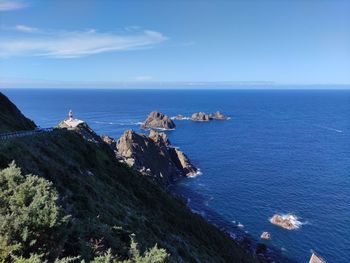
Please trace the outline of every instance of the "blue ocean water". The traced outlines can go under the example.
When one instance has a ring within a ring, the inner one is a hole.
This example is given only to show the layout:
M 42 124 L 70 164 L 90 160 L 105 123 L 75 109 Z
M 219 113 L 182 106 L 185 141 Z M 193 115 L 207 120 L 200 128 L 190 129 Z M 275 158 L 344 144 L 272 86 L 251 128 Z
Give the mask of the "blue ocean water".
M 1 91 L 13 100 L 24 113 L 42 127 L 52 127 L 65 118 L 69 109 L 73 110 L 77 118 L 85 120 L 98 134 L 106 134 L 117 138 L 127 129 L 139 130 L 139 124 L 151 110 L 159 110 L 171 116 L 179 114 L 188 116 L 197 111 L 213 112 L 219 110 L 232 117 L 227 121 L 215 121 L 207 123 L 197 123 L 189 121 L 176 121 L 177 130 L 168 132 L 172 144 L 180 147 L 201 170 L 202 175 L 192 178 L 182 180 L 173 190 L 187 198 L 192 209 L 201 213 L 214 223 L 221 224 L 215 217 L 225 221 L 225 228 L 236 229 L 238 225 L 258 241 L 262 231 L 269 231 L 273 239 L 263 242 L 278 249 L 285 255 L 299 262 L 308 262 L 312 248 L 329 262 L 338 263 L 350 263 L 350 91 L 342 90 L 230 90 L 163 90 L 14 90 L 6 89 Z M 275 213 L 291 213 L 297 216 L 303 224 L 298 230 L 290 231 L 272 225 L 268 219 Z

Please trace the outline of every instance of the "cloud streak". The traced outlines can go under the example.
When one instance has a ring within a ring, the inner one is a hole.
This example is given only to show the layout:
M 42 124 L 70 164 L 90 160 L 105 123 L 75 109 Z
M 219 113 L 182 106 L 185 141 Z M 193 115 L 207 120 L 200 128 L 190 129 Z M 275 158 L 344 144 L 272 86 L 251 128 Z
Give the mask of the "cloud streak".
M 3 11 L 9 11 L 21 9 L 27 7 L 27 5 L 20 1 L 10 0 L 0 0 L 0 12 Z
M 30 33 L 39 32 L 39 29 L 37 28 L 24 25 L 17 25 L 13 28 L 16 30 L 21 32 Z
M 101 33 L 95 30 L 79 31 L 41 31 L 38 29 L 22 25 L 18 25 L 15 30 L 21 33 L 32 33 L 30 34 L 21 34 L 20 36 L 0 37 L 0 57 L 27 56 L 40 56 L 54 58 L 75 58 L 107 52 L 112 52 L 132 50 L 150 48 L 168 39 L 159 32 L 148 30 L 130 33 L 127 35 L 122 35 L 111 33 Z

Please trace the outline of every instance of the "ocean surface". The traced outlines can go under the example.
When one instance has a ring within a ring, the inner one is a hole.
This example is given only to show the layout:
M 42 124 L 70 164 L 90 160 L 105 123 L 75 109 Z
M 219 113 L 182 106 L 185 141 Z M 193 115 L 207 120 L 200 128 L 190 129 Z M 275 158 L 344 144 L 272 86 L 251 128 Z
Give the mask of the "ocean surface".
M 245 231 L 258 241 L 263 231 L 269 231 L 272 237 L 271 241 L 262 241 L 298 262 L 308 262 L 312 249 L 331 263 L 350 263 L 350 90 L 245 90 L 218 90 L 214 91 L 206 90 L 60 90 L 15 90 L 5 89 L 1 91 L 15 102 L 22 112 L 42 127 L 51 127 L 67 117 L 68 110 L 72 109 L 76 118 L 84 120 L 99 134 L 105 134 L 118 138 L 127 128 L 139 131 L 139 122 L 143 121 L 151 110 L 157 110 L 172 116 L 179 114 L 189 116 L 196 111 L 213 112 L 219 110 L 231 117 L 229 121 L 214 121 L 207 123 L 199 123 L 188 121 L 176 121 L 176 130 L 167 132 L 173 145 L 180 147 L 201 170 L 202 174 L 194 178 L 183 179 L 172 190 L 185 197 L 189 206 L 212 222 L 234 233 L 238 229 Z M 272 225 L 269 220 L 275 213 L 292 214 L 301 222 L 299 229 L 291 231 Z

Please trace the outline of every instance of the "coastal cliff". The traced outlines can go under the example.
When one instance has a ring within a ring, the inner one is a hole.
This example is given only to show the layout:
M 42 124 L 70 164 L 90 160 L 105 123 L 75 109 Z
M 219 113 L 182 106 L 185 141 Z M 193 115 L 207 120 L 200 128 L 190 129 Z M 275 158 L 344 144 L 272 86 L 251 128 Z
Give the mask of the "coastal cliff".
M 151 262 L 264 262 L 252 252 L 247 250 L 224 233 L 208 223 L 201 217 L 192 213 L 182 201 L 172 196 L 147 177 L 118 161 L 115 154 L 105 142 L 90 140 L 85 133 L 67 127 L 38 135 L 33 139 L 31 135 L 0 141 L 0 181 L 13 183 L 1 184 L 0 198 L 15 198 L 18 209 L 4 201 L 0 210 L 0 218 L 7 218 L 13 214 L 15 218 L 0 226 L 0 260 L 9 261 L 24 260 L 31 257 L 32 262 L 54 261 L 58 258 L 77 257 L 74 262 L 86 261 L 105 262 L 121 262 L 126 259 L 134 262 Z M 152 134 L 147 138 L 141 138 L 148 143 L 161 144 L 168 148 L 168 142 L 162 134 Z M 182 155 L 179 159 L 181 166 L 186 166 L 186 159 Z M 10 115 L 18 111 L 9 111 L 9 119 L 17 117 Z M 16 195 L 25 197 L 23 202 Z M 28 128 L 35 127 L 30 121 Z M 128 136 L 138 136 L 129 132 Z M 1 193 L 12 193 L 6 196 Z M 19 186 L 13 188 L 15 182 Z
M 36 128 L 36 126 L 34 122 L 24 116 L 18 108 L 4 95 L 0 92 L 0 133 L 27 130 L 32 130 Z

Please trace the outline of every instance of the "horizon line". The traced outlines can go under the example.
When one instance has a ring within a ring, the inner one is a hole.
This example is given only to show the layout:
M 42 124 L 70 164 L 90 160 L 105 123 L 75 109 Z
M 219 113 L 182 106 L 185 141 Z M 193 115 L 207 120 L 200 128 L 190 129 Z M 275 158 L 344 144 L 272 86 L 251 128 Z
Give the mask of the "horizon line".
M 59 81 L 37 80 L 17 80 L 1 81 L 0 79 L 0 88 L 9 89 L 73 89 L 71 88 L 80 89 L 172 89 L 216 89 L 220 88 L 225 89 L 286 89 L 286 87 L 293 89 L 310 88 L 315 88 L 316 86 L 322 89 L 326 89 L 332 87 L 342 89 L 350 89 L 350 83 L 288 83 L 269 81 Z

